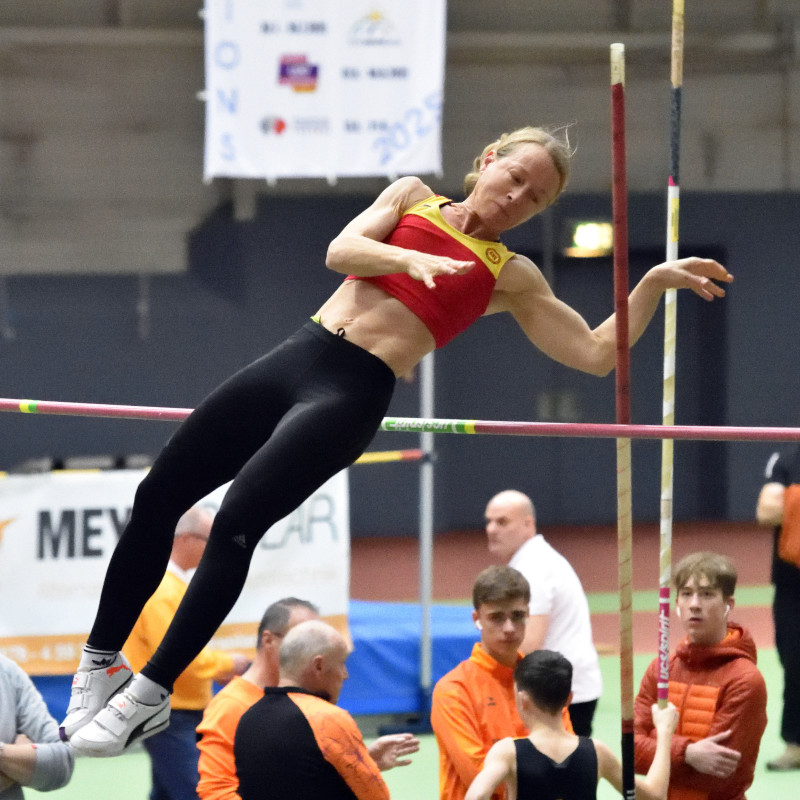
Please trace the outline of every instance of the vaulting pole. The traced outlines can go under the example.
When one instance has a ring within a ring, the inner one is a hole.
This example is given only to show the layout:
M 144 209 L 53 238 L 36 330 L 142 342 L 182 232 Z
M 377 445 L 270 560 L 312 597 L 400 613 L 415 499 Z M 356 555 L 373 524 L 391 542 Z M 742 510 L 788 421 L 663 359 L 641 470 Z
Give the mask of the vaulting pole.
M 668 701 L 670 630 L 670 598 L 672 547 L 674 465 L 674 440 L 665 438 L 662 443 L 660 522 L 658 658 L 659 664 L 657 687 L 658 706 L 664 708 Z M 684 0 L 673 0 L 671 64 L 670 167 L 667 195 L 667 220 L 666 261 L 678 259 L 679 225 L 679 158 L 684 29 Z M 675 419 L 675 380 L 677 313 L 677 289 L 668 289 L 665 296 L 664 356 L 663 369 L 663 426 L 673 426 Z

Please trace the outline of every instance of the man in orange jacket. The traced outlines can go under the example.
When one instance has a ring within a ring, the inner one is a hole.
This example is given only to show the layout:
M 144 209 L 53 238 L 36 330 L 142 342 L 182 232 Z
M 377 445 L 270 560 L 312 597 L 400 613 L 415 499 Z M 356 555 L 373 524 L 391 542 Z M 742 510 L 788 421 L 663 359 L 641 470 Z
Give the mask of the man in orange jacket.
M 529 614 L 530 586 L 520 571 L 507 566 L 491 566 L 479 574 L 473 587 L 473 620 L 481 635 L 470 657 L 441 678 L 434 687 L 432 698 L 431 723 L 439 750 L 439 800 L 463 800 L 468 788 L 481 769 L 486 755 L 493 744 L 506 737 L 524 737 L 529 733 L 516 708 L 513 675 L 514 666 L 523 657 L 519 649 L 524 638 Z M 565 707 L 563 717 L 570 733 L 569 717 Z M 502 798 L 505 791 L 501 786 L 493 797 Z
M 752 783 L 761 738 L 766 726 L 766 688 L 764 680 L 756 665 L 756 648 L 750 632 L 728 619 L 735 605 L 736 570 L 725 556 L 700 551 L 686 557 L 677 565 L 673 580 L 677 592 L 676 613 L 686 634 L 669 663 L 669 700 L 679 709 L 680 719 L 671 746 L 671 770 L 669 800 L 744 800 L 746 790 Z M 649 768 L 655 749 L 655 735 L 650 707 L 657 699 L 658 662 L 655 658 L 646 671 L 635 704 L 635 768 L 641 774 Z
M 319 609 L 308 601 L 288 596 L 274 603 L 266 609 L 258 628 L 255 659 L 242 675 L 234 677 L 209 703 L 197 728 L 199 756 L 198 769 L 200 777 L 197 787 L 197 794 L 200 800 L 239 800 L 233 748 L 236 728 L 244 712 L 264 696 L 264 687 L 277 685 L 279 676 L 279 647 L 288 631 L 303 621 L 319 618 Z

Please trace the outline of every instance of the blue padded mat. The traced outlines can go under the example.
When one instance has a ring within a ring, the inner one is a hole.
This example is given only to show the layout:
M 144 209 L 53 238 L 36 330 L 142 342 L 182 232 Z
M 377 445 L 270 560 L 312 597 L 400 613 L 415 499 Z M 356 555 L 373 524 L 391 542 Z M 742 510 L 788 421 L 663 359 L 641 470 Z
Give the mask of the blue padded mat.
M 422 625 L 420 605 L 411 603 L 379 603 L 354 600 L 350 602 L 349 621 L 354 650 L 347 663 L 349 676 L 343 687 L 339 705 L 356 715 L 407 713 L 428 713 L 428 693 L 420 690 L 420 641 Z M 431 609 L 432 654 L 432 683 L 469 655 L 479 635 L 473 624 L 470 606 L 434 605 Z M 72 676 L 35 676 L 33 680 L 55 718 L 59 721 L 65 716 Z

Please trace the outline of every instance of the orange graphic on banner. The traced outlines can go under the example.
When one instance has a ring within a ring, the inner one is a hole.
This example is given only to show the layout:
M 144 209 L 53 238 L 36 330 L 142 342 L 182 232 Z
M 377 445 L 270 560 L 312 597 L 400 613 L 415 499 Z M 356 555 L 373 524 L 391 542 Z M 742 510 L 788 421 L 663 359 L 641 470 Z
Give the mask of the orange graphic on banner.
M 0 637 L 0 653 L 15 661 L 30 675 L 66 675 L 74 673 L 87 637 L 89 633 L 53 635 Z M 222 625 L 209 644 L 216 649 L 240 652 L 252 658 L 255 654 L 255 645 L 258 622 L 250 623 L 234 623 Z M 323 619 L 342 633 L 350 641 L 346 614 L 325 616 Z

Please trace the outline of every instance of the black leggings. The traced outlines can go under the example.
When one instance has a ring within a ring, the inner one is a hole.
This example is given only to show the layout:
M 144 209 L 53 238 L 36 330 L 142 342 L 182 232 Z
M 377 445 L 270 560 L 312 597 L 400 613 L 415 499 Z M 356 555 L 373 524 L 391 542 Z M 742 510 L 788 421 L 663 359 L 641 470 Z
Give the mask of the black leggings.
M 110 560 L 89 645 L 114 652 L 122 647 L 144 605 L 160 583 L 168 561 L 178 519 L 189 508 L 220 485 L 233 480 L 216 515 L 204 557 L 159 648 L 142 673 L 171 691 L 173 682 L 212 637 L 240 595 L 255 546 L 271 526 L 294 510 L 329 478 L 352 463 L 367 448 L 386 412 L 395 386 L 395 375 L 382 360 L 311 321 L 264 357 L 234 375 L 211 393 L 176 431 L 138 487 L 130 519 Z

